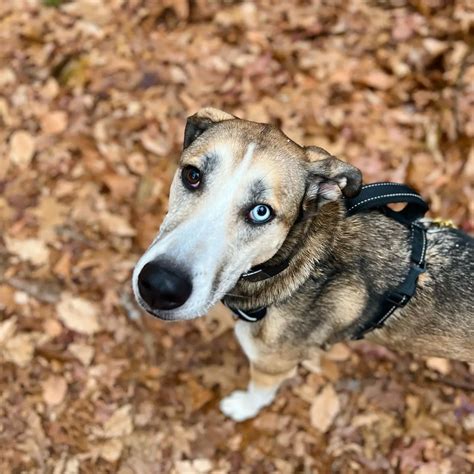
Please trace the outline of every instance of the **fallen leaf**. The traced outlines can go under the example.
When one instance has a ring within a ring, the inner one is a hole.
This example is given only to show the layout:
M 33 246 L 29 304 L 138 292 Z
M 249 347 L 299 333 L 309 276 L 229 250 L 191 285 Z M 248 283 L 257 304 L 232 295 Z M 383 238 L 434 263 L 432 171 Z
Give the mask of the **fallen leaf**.
M 1 69 L 0 70 L 0 88 L 1 88 L 14 83 L 16 79 L 16 77 L 14 71 L 10 68 L 3 68 Z
M 16 330 L 17 319 L 16 317 L 12 317 L 0 323 L 0 346 L 8 341 L 14 334 Z
M 7 250 L 11 253 L 16 255 L 23 261 L 28 261 L 34 265 L 38 266 L 46 264 L 49 259 L 49 250 L 46 245 L 45 242 L 39 239 L 32 238 L 26 239 L 20 239 L 12 238 L 6 235 L 4 237 Z
M 448 374 L 449 373 L 451 369 L 451 365 L 449 360 L 447 359 L 436 357 L 431 357 L 426 359 L 426 366 L 431 369 L 436 371 L 444 375 Z
M 345 361 L 349 359 L 351 355 L 351 351 L 346 344 L 339 343 L 332 346 L 330 350 L 324 354 L 324 357 L 330 360 L 335 361 Z
M 130 171 L 139 175 L 146 173 L 148 167 L 146 159 L 143 154 L 138 152 L 134 152 L 126 157 L 126 163 Z
M 64 294 L 61 300 L 57 305 L 56 309 L 59 318 L 67 328 L 82 334 L 90 335 L 100 330 L 100 327 L 97 314 L 97 307 L 89 301 L 79 297 L 75 297 L 69 294 Z
M 131 237 L 135 235 L 136 231 L 131 226 L 127 220 L 121 216 L 120 216 L 105 212 L 104 212 L 99 215 L 99 220 L 102 226 L 106 232 L 122 237 Z
M 312 426 L 324 433 L 327 432 L 340 410 L 340 404 L 339 399 L 332 385 L 333 384 L 327 384 L 323 389 L 316 397 L 313 402 L 310 411 L 310 418 Z
M 53 269 L 54 274 L 55 274 L 63 279 L 69 279 L 71 271 L 71 254 L 68 252 L 64 252 L 54 266 Z
M 395 83 L 395 78 L 381 71 L 373 70 L 364 75 L 361 79 L 362 83 L 371 87 L 382 90 L 386 90 L 392 87 Z
M 64 329 L 60 322 L 59 322 L 55 319 L 47 319 L 44 323 L 43 325 L 45 333 L 50 337 L 53 338 L 58 336 L 62 333 Z
M 62 7 L 63 11 L 70 15 L 77 16 L 83 20 L 99 25 L 97 26 L 104 24 L 110 17 L 112 10 L 106 7 L 107 4 L 99 0 L 77 0 L 77 1 L 65 3 Z
M 9 339 L 8 339 L 0 350 L 5 359 L 12 362 L 21 367 L 26 367 L 32 360 L 34 352 L 34 346 L 32 336 L 26 333 L 21 333 Z
M 78 343 L 72 343 L 68 346 L 68 350 L 85 366 L 89 366 L 94 356 L 94 348 L 90 345 Z
M 30 163 L 34 155 L 35 151 L 35 140 L 32 135 L 28 131 L 20 130 L 15 132 L 11 135 L 10 142 L 10 150 L 9 155 L 11 162 L 23 169 L 27 167 Z
M 53 241 L 56 237 L 56 233 L 55 230 L 57 226 L 63 223 L 67 210 L 66 206 L 62 205 L 55 199 L 49 196 L 41 198 L 39 205 L 33 212 L 37 219 L 40 227 L 39 232 L 39 237 L 43 240 L 47 242 Z
M 80 464 L 78 459 L 74 457 L 69 459 L 65 462 L 65 463 L 63 467 L 60 471 L 56 472 L 56 468 L 54 474 L 79 474 L 80 470 Z
M 99 449 L 99 456 L 108 462 L 114 463 L 120 459 L 123 449 L 123 444 L 121 440 L 117 439 L 111 439 L 102 444 Z
M 113 438 L 128 435 L 132 433 L 133 429 L 133 424 L 131 414 L 131 405 L 127 404 L 116 410 L 108 420 L 104 423 L 103 430 L 103 436 L 106 438 Z
M 194 411 L 198 410 L 213 398 L 213 392 L 207 389 L 197 382 L 194 378 L 189 378 L 188 383 L 189 391 L 191 395 L 191 410 Z
M 62 111 L 54 111 L 46 114 L 41 117 L 40 123 L 42 131 L 47 134 L 58 134 L 63 132 L 67 128 L 68 122 L 68 117 L 66 112 Z
M 56 376 L 50 376 L 47 380 L 42 383 L 43 391 L 43 399 L 45 403 L 51 406 L 55 406 L 61 404 L 63 401 L 67 392 L 67 384 L 66 380 L 62 377 Z
M 316 374 L 321 374 L 322 371 L 321 366 L 321 359 L 319 354 L 315 355 L 310 359 L 303 361 L 302 366 L 310 372 Z

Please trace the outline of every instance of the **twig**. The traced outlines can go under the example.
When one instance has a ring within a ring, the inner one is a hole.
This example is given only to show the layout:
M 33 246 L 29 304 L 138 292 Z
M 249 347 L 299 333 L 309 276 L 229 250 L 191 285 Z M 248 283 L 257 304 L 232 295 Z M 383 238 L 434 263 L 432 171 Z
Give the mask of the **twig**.
M 21 279 L 16 277 L 10 277 L 3 282 L 16 289 L 24 292 L 41 302 L 52 304 L 58 303 L 60 296 L 60 289 L 52 288 L 49 284 L 42 282 L 30 281 Z
M 454 388 L 456 388 L 470 391 L 474 391 L 474 383 L 472 383 L 464 381 L 460 381 L 445 377 L 436 379 L 427 375 L 426 378 L 429 381 L 433 382 L 450 386 Z

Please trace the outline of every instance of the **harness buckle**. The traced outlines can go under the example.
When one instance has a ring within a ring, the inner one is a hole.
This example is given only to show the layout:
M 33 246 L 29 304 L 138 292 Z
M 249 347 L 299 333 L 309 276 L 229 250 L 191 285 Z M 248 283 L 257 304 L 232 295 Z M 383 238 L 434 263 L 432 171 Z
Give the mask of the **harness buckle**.
M 417 276 L 425 272 L 426 272 L 426 263 L 424 260 L 421 264 L 417 262 L 413 262 L 412 260 L 411 265 L 411 269 L 416 275 Z

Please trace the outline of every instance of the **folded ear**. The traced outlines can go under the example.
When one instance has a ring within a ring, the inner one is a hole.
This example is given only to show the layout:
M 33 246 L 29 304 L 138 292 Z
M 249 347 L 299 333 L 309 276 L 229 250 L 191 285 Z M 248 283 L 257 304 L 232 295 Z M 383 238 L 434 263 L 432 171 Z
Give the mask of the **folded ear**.
M 305 152 L 309 161 L 308 166 L 308 171 L 307 200 L 318 198 L 321 206 L 325 202 L 337 200 L 341 194 L 347 197 L 354 197 L 360 192 L 362 184 L 362 175 L 359 169 L 351 165 L 336 158 L 323 149 L 318 147 L 306 147 Z
M 187 148 L 193 141 L 209 128 L 216 123 L 236 118 L 235 116 L 215 108 L 207 107 L 200 110 L 192 116 L 188 117 L 185 128 L 184 136 L 183 149 Z

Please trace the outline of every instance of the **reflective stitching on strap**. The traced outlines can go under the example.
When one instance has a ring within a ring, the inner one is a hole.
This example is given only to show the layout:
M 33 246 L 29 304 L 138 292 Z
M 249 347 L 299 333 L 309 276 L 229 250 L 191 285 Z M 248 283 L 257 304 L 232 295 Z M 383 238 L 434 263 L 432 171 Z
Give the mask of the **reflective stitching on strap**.
M 243 310 L 236 308 L 235 310 L 237 311 L 239 316 L 247 321 L 251 322 L 255 322 L 259 320 L 258 319 L 254 317 L 252 317 L 245 313 Z
M 373 329 L 381 328 L 386 319 L 393 314 L 394 311 L 400 307 L 395 305 L 381 318 L 381 319 L 377 324 L 377 326 Z M 400 305 L 404 305 L 402 304 L 406 301 L 407 297 L 408 296 L 404 295 L 401 300 Z
M 373 187 L 390 186 L 405 186 L 405 185 L 401 183 L 383 182 L 381 183 L 375 183 L 364 185 L 363 188 L 365 189 Z
M 422 230 L 423 246 L 420 258 L 418 264 L 420 266 L 425 259 L 426 255 L 427 242 L 426 233 L 423 228 Z
M 262 271 L 261 269 L 258 269 L 253 271 L 249 271 L 247 272 L 242 274 L 241 276 L 245 277 L 250 276 L 251 276 L 258 273 Z
M 356 204 L 347 210 L 347 212 L 349 212 L 367 202 L 387 197 L 415 197 L 419 199 L 424 202 L 421 197 L 417 194 L 409 193 L 395 193 L 391 194 L 387 194 L 379 196 L 368 198 Z

